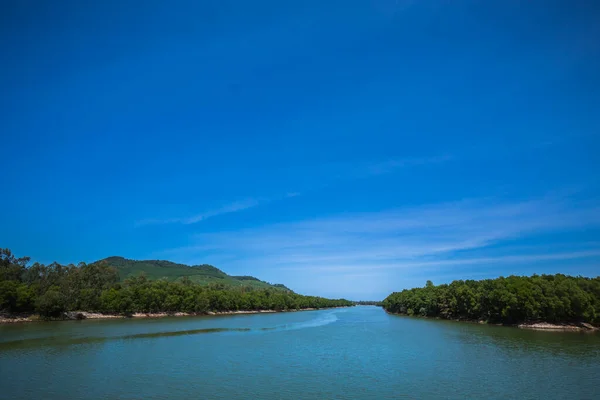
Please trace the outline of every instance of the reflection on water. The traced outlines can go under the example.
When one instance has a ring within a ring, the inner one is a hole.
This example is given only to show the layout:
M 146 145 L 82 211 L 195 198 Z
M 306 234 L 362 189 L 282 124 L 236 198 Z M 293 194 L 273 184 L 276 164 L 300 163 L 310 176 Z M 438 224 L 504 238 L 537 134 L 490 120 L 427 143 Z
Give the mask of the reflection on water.
M 125 340 L 151 338 L 168 337 L 187 335 L 233 331 L 243 332 L 251 330 L 248 328 L 209 328 L 205 329 L 198 329 L 177 331 L 144 333 L 120 336 L 100 337 L 82 337 L 78 338 L 60 337 L 48 337 L 7 341 L 0 343 L 0 350 L 15 348 L 16 346 L 21 347 L 36 346 L 43 345 L 47 346 L 70 345 L 103 342 L 111 340 Z
M 0 351 L 10 349 L 40 346 L 60 346 L 104 342 L 111 340 L 129 340 L 168 337 L 187 335 L 232 332 L 273 331 L 294 330 L 324 326 L 337 321 L 336 311 L 329 311 L 329 312 L 317 314 L 314 318 L 303 322 L 298 322 L 270 327 L 258 327 L 254 328 L 246 327 L 218 327 L 195 329 L 186 329 L 128 334 L 112 336 L 64 336 L 60 335 L 56 336 L 46 336 L 7 340 L 0 341 Z
M 354 307 L 356 308 L 288 313 L 233 316 L 59 322 L 0 326 L 0 377 L 2 385 L 0 397 L 14 399 L 107 399 L 176 399 L 199 398 L 223 399 L 250 398 L 273 399 L 395 399 L 399 398 L 440 399 L 484 398 L 489 399 L 592 399 L 596 394 L 600 373 L 600 334 L 590 334 L 527 331 L 511 328 L 387 315 L 378 307 Z
M 485 325 L 474 323 L 438 320 L 422 320 L 432 324 L 438 324 L 445 333 L 466 345 L 492 348 L 510 355 L 535 353 L 559 355 L 566 354 L 578 357 L 591 358 L 600 357 L 600 335 L 596 332 L 570 332 L 529 330 L 503 326 Z M 411 318 L 409 317 L 392 316 L 398 318 Z

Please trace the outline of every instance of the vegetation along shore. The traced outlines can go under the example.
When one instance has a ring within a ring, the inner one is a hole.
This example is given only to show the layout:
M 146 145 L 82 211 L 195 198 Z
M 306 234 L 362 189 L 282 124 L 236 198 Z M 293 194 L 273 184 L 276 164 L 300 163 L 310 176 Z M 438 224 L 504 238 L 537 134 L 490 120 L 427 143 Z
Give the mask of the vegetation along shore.
M 24 314 L 0 313 L 0 324 L 42 321 L 80 320 L 91 319 L 112 319 L 135 318 L 158 318 L 171 317 L 194 316 L 207 316 L 252 314 L 273 313 L 289 312 L 312 311 L 322 309 L 349 307 L 347 306 L 340 306 L 338 307 L 310 308 L 279 310 L 247 310 L 225 311 L 208 311 L 200 313 L 178 312 L 133 313 L 131 314 L 112 314 L 96 312 L 78 311 L 69 311 L 55 317 L 44 317 L 39 314 Z
M 600 278 L 573 277 L 560 274 L 554 275 L 534 275 L 530 277 L 517 276 L 501 277 L 496 279 L 455 281 L 449 284 L 435 285 L 430 281 L 422 288 L 415 288 L 393 293 L 383 301 L 383 306 L 386 311 L 396 314 L 457 320 L 474 321 L 516 326 L 523 328 L 546 330 L 596 330 L 600 325 Z
M 54 263 L 49 265 L 35 263 L 29 267 L 29 258 L 16 258 L 9 249 L 1 249 L 0 257 L 0 322 L 20 322 L 38 319 L 72 319 L 126 317 L 153 317 L 183 315 L 210 315 L 305 310 L 349 306 L 354 304 L 346 299 L 331 299 L 297 294 L 282 285 L 273 285 L 249 276 L 236 277 L 228 275 L 213 266 L 188 266 L 162 261 L 137 261 L 114 257 L 89 264 L 81 263 L 77 266 Z M 150 276 L 145 274 L 146 270 L 152 272 Z

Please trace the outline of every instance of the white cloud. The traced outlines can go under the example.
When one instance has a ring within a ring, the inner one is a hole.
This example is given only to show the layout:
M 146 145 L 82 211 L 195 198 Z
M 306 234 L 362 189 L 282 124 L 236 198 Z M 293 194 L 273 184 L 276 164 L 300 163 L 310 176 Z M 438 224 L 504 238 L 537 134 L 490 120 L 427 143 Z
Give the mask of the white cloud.
M 559 232 L 593 226 L 600 226 L 600 208 L 583 204 L 576 205 L 559 199 L 545 198 L 536 200 L 516 202 L 498 202 L 490 199 L 470 200 L 369 213 L 360 213 L 296 222 L 276 224 L 258 228 L 201 234 L 194 236 L 192 246 L 169 250 L 169 254 L 188 258 L 222 255 L 234 256 L 242 263 L 280 269 L 342 270 L 372 268 L 417 268 L 436 265 L 482 264 L 501 260 L 497 258 L 479 257 L 470 259 L 464 258 L 471 251 L 512 240 L 550 232 Z M 500 261 L 513 262 L 559 259 L 563 257 L 581 257 L 588 253 L 565 250 L 562 256 L 535 254 L 535 248 L 528 253 L 530 260 L 524 255 L 506 256 Z
M 416 262 L 408 260 L 388 261 L 367 265 L 354 265 L 340 264 L 334 265 L 294 267 L 286 268 L 287 269 L 304 270 L 335 271 L 345 271 L 364 270 L 366 266 L 369 270 L 392 269 L 423 269 L 439 267 L 463 265 L 481 265 L 514 264 L 528 262 L 535 262 L 555 260 L 570 260 L 600 256 L 600 250 L 586 250 L 588 251 L 566 252 L 551 254 L 535 254 L 474 258 L 463 258 L 429 261 Z

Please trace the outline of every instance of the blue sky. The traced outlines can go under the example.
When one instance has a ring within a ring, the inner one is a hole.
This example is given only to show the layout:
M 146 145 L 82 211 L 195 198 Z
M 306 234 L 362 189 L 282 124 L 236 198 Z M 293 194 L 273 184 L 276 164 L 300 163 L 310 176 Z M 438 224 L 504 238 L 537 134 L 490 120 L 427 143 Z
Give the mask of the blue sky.
M 520 1 L 347 1 L 341 2 L 222 1 L 162 2 L 2 2 L 0 13 L 0 115 L 2 195 L 0 199 L 0 246 L 42 262 L 89 262 L 115 254 L 136 259 L 166 259 L 190 264 L 211 263 L 231 274 L 249 274 L 273 282 L 281 282 L 301 293 L 356 299 L 381 299 L 393 290 L 460 279 L 538 273 L 600 275 L 600 8 L 594 2 Z

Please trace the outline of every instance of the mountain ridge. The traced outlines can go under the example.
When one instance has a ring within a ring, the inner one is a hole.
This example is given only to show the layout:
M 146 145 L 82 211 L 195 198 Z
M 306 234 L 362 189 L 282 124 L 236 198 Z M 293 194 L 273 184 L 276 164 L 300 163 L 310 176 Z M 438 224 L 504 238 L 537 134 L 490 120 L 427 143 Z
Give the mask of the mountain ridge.
M 116 269 L 119 274 L 120 282 L 130 278 L 144 275 L 151 280 L 155 280 L 164 279 L 170 281 L 179 281 L 186 277 L 194 282 L 207 285 L 212 283 L 227 285 L 225 286 L 260 288 L 264 289 L 271 288 L 278 290 L 293 291 L 282 284 L 273 284 L 248 275 L 229 275 L 220 269 L 210 264 L 204 264 L 188 265 L 174 262 L 167 260 L 138 260 L 130 259 L 120 256 L 110 256 L 94 262 L 91 264 L 106 264 Z

